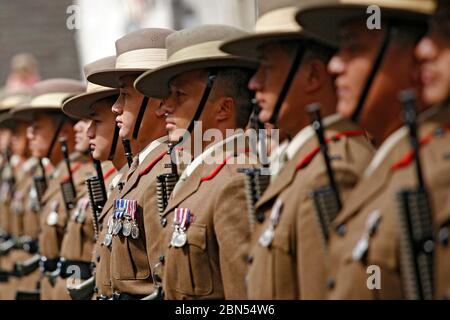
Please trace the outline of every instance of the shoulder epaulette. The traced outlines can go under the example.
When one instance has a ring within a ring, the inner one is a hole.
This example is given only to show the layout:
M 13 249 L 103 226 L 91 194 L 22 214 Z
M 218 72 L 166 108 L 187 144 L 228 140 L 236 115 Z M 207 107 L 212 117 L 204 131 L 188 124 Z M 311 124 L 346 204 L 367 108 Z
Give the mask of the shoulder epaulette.
M 116 173 L 116 168 L 113 167 L 111 168 L 103 175 L 103 179 L 105 180 L 109 178 L 115 171 Z
M 339 141 L 341 138 L 346 137 L 350 137 L 361 136 L 366 135 L 366 132 L 362 130 L 352 130 L 348 131 L 344 131 L 336 133 L 335 135 L 331 137 L 326 139 L 326 143 L 335 142 Z M 318 146 L 311 151 L 297 164 L 296 169 L 297 171 L 302 169 L 309 165 L 310 163 L 313 159 L 320 151 L 320 146 Z
M 213 179 L 222 169 L 227 163 L 230 159 L 238 156 L 241 154 L 247 153 L 251 152 L 247 149 L 240 151 L 237 152 L 237 153 L 230 155 L 224 159 L 224 161 L 208 176 L 203 177 L 199 180 L 204 181 L 208 181 Z
M 415 150 L 410 150 L 398 161 L 391 166 L 390 170 L 392 171 L 409 166 L 413 161 L 415 154 Z M 432 132 L 421 138 L 419 143 L 421 147 L 427 145 L 433 138 L 438 136 L 442 136 L 444 132 L 450 131 L 450 124 L 438 128 Z
M 80 162 L 78 162 L 78 164 L 77 162 L 71 170 L 72 175 L 73 174 L 79 170 L 84 163 Z M 62 182 L 66 182 L 71 178 L 68 176 L 64 176 L 64 179 L 63 177 Z
M 162 153 L 151 162 L 146 168 L 139 172 L 139 175 L 140 177 L 146 174 L 151 171 L 154 166 L 167 154 L 167 151 L 165 151 Z

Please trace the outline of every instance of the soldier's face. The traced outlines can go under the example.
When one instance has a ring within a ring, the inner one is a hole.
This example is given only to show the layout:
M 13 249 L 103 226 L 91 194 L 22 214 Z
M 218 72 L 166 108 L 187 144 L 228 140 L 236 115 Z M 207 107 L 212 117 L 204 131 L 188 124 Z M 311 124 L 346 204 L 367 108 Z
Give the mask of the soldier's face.
M 42 158 L 46 156 L 49 149 L 50 144 L 56 130 L 54 118 L 44 113 L 39 113 L 35 115 L 34 119 L 30 125 L 27 130 L 27 137 L 29 141 L 29 146 L 32 156 Z
M 91 120 L 87 132 L 91 151 L 94 158 L 101 161 L 106 161 L 112 146 L 112 137 L 114 136 L 115 124 L 115 115 L 111 111 L 111 104 L 106 100 L 102 100 L 93 104 L 92 107 L 93 112 L 91 116 Z
M 87 131 L 90 121 L 86 120 L 80 120 L 74 125 L 75 137 L 75 150 L 81 152 L 86 152 L 87 149 L 88 151 L 89 145 L 89 139 L 87 135 Z
M 268 45 L 263 48 L 259 67 L 257 71 L 250 80 L 248 85 L 249 89 L 255 91 L 255 97 L 261 109 L 259 116 L 259 120 L 264 123 L 267 123 L 271 117 L 281 89 L 289 71 L 292 59 L 289 56 L 279 45 Z M 280 110 L 279 121 L 282 119 L 282 113 Z
M 400 91 L 411 87 L 417 89 L 418 79 L 418 65 L 413 53 L 415 42 L 407 40 L 394 38 L 387 50 L 382 63 L 372 83 L 370 90 L 360 114 L 360 124 L 374 136 L 376 142 L 382 142 L 391 133 L 401 125 L 401 111 L 402 107 L 398 99 L 398 95 Z M 328 66 L 330 73 L 336 77 L 335 81 L 338 99 L 337 110 L 345 117 L 351 116 L 355 110 L 363 88 L 374 63 L 375 57 L 386 31 L 383 25 L 381 30 L 368 30 L 365 23 L 351 22 L 341 28 L 341 45 L 339 51 L 331 60 Z
M 418 44 L 415 51 L 417 57 L 421 62 L 420 78 L 423 86 L 422 93 L 422 98 L 427 105 L 433 105 L 442 103 L 450 98 L 450 7 L 450 3 L 445 3 L 443 1 L 441 6 L 437 11 L 434 17 L 431 19 L 429 32 Z
M 169 139 L 172 141 L 178 141 L 182 136 L 182 130 L 176 130 L 179 129 L 187 129 L 197 109 L 200 100 L 206 86 L 206 78 L 203 71 L 194 71 L 190 72 L 187 72 L 173 79 L 170 84 L 170 95 L 163 100 L 163 110 L 166 114 L 166 129 L 169 134 Z M 202 126 L 204 130 L 208 128 L 208 107 L 211 100 L 210 98 L 199 120 L 202 121 Z
M 11 149 L 14 155 L 15 154 L 23 157 L 27 156 L 28 150 L 28 142 L 26 134 L 27 128 L 29 124 L 23 121 L 19 122 L 14 131 L 11 138 Z
M 139 109 L 143 100 L 144 96 L 140 93 L 134 88 L 133 84 L 137 76 L 125 76 L 120 79 L 120 93 L 119 97 L 115 103 L 112 107 L 112 111 L 116 116 L 116 120 L 117 124 L 120 129 L 119 134 L 121 138 L 131 139 L 132 133 Z

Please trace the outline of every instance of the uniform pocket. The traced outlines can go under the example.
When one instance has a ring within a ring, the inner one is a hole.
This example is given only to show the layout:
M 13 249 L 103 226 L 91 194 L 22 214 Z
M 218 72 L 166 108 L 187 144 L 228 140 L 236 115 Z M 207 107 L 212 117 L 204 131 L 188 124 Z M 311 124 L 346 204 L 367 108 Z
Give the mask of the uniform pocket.
M 213 283 L 212 278 L 212 273 L 206 248 L 206 225 L 196 224 L 191 224 L 187 232 L 187 244 L 181 248 L 170 247 L 168 252 L 165 276 L 167 285 L 179 293 L 187 295 L 198 295 L 196 296 L 206 295 L 212 292 Z
M 119 236 L 115 236 L 112 243 L 111 262 L 112 274 L 115 280 L 141 280 L 149 278 L 150 274 L 150 268 L 148 262 L 145 245 L 139 238 L 135 240 L 128 237 Z

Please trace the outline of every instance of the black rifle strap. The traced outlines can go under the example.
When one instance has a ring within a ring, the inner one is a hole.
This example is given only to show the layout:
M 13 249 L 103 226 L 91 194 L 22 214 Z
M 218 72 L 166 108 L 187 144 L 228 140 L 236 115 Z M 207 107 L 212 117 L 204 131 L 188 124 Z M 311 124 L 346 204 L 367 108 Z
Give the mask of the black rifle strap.
M 397 28 L 388 24 L 386 33 L 384 37 L 376 55 L 374 63 L 372 68 L 369 74 L 360 96 L 358 103 L 354 112 L 353 113 L 351 118 L 353 122 L 358 122 L 360 114 L 369 93 L 374 80 L 385 56 L 388 48 L 393 39 L 396 32 L 397 32 Z
M 275 125 L 278 119 L 278 115 L 284 101 L 288 93 L 293 81 L 296 74 L 302 61 L 305 51 L 306 46 L 304 42 L 300 42 L 297 49 L 289 71 L 286 79 L 281 90 L 276 103 L 270 119 L 268 123 Z
M 115 128 L 112 143 L 111 148 L 109 153 L 108 160 L 112 161 L 115 155 L 116 150 L 118 142 L 120 128 L 115 124 Z
M 132 137 L 135 141 L 137 139 L 141 125 L 145 112 L 146 109 L 149 101 L 149 97 L 145 96 L 144 96 L 138 113 L 133 131 Z
M 46 157 L 50 159 L 51 154 L 55 144 L 60 132 L 62 129 L 66 121 L 66 120 L 65 116 L 61 116 L 59 119 L 59 121 L 55 132 L 50 144 L 49 149 L 47 153 Z

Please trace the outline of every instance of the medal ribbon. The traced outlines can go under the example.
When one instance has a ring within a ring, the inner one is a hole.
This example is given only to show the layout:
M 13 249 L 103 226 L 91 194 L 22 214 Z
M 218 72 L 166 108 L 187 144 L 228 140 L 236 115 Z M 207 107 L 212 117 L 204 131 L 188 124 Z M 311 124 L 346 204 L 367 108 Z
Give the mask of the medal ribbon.
M 180 221 L 180 227 L 182 230 L 186 230 L 190 222 L 190 210 L 187 208 L 185 208 L 180 210 L 181 214 Z

